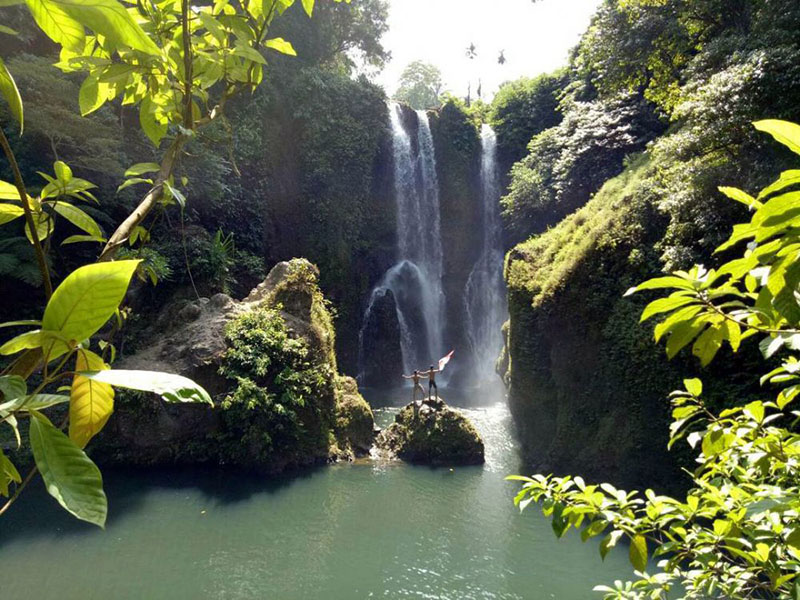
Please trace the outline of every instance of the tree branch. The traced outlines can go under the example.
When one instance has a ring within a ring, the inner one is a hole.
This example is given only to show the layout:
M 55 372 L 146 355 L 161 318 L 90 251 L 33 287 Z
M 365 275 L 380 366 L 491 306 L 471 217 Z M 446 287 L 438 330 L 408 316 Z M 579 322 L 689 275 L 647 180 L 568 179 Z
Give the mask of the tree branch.
M 0 143 L 13 171 L 16 186 L 24 212 L 27 225 L 30 230 L 37 262 L 42 276 L 46 297 L 49 301 L 53 291 L 50 275 L 47 267 L 45 254 L 39 240 L 37 231 L 28 199 L 28 197 L 22 176 L 14 154 L 1 126 L 0 126 Z

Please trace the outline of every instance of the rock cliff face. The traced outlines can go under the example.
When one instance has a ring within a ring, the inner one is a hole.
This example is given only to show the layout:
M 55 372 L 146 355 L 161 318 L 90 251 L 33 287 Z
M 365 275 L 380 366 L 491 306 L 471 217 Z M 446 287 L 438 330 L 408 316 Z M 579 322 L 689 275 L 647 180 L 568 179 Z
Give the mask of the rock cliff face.
M 335 341 L 331 317 L 318 286 L 318 270 L 303 258 L 276 264 L 264 282 L 239 303 L 222 294 L 209 299 L 167 307 L 155 321 L 149 338 L 156 342 L 147 349 L 118 363 L 120 367 L 170 371 L 188 376 L 203 384 L 215 400 L 215 409 L 192 405 L 167 405 L 159 399 L 142 395 L 120 396 L 116 412 L 90 452 L 99 462 L 123 464 L 182 464 L 191 463 L 234 464 L 275 473 L 291 468 L 367 453 L 372 443 L 373 422 L 371 410 L 359 393 L 354 380 L 338 375 L 334 349 Z
M 452 465 L 475 465 L 484 463 L 484 444 L 479 434 L 469 420 L 460 413 L 448 407 L 443 401 L 426 400 L 419 404 L 413 403 L 408 405 L 397 415 L 394 423 L 380 433 L 376 440 L 376 446 L 380 453 L 388 457 L 395 457 L 413 463 L 441 466 Z
M 480 237 L 483 226 L 480 190 L 480 136 L 475 123 L 456 104 L 448 103 L 439 111 L 430 113 L 431 131 L 434 140 L 440 196 L 441 230 L 443 254 L 443 290 L 445 295 L 447 328 L 443 335 L 446 347 L 464 349 L 469 347 L 464 324 L 466 320 L 464 298 L 466 284 L 472 269 L 481 251 Z M 465 374 L 459 371 L 459 366 L 470 368 L 467 364 L 454 361 L 449 377 L 451 385 L 458 385 L 459 381 L 466 379 Z
M 506 333 L 506 349 L 498 365 L 509 388 L 509 402 L 521 439 L 526 460 L 535 471 L 579 474 L 592 481 L 608 481 L 627 488 L 646 485 L 675 490 L 682 480 L 675 454 L 667 454 L 670 391 L 679 387 L 681 369 L 667 362 L 661 350 L 652 342 L 652 329 L 638 323 L 644 298 L 622 298 L 625 290 L 658 272 L 658 256 L 653 247 L 661 228 L 658 214 L 641 187 L 646 180 L 648 166 L 640 164 L 607 184 L 588 205 L 547 232 L 514 248 L 507 257 L 506 277 L 509 288 L 510 319 Z
M 396 387 L 399 381 L 396 375 L 401 371 L 403 366 L 401 346 L 401 333 L 397 315 L 396 301 L 393 292 L 387 289 L 374 292 L 377 296 L 373 304 L 368 318 L 362 327 L 361 334 L 363 338 L 361 363 L 363 379 L 362 383 L 365 387 L 381 389 Z

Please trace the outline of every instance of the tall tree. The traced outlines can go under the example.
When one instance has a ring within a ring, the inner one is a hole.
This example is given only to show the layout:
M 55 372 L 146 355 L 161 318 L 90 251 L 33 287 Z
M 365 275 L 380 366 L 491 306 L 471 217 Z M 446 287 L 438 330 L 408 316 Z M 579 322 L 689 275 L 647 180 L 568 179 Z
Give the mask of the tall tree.
M 409 64 L 402 73 L 399 86 L 394 96 L 395 99 L 406 103 L 416 110 L 421 110 L 440 107 L 441 103 L 440 97 L 443 85 L 441 71 L 434 65 L 418 60 Z

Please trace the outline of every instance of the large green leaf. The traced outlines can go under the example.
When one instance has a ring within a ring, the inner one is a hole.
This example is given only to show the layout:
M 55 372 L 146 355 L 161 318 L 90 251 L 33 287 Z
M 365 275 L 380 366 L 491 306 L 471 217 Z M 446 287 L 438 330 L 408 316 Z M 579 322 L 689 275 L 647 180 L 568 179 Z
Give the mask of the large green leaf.
M 637 535 L 632 538 L 629 553 L 629 560 L 636 570 L 643 571 L 647 568 L 648 554 L 647 545 L 645 537 L 642 535 Z
M 24 214 L 24 210 L 19 206 L 11 204 L 4 203 L 0 203 L 0 225 L 1 225 L 16 219 Z
M 153 55 L 160 55 L 160 50 L 141 28 L 123 5 L 115 0 L 27 0 L 37 22 L 53 40 L 75 51 L 82 51 L 83 25 L 104 36 L 118 47 L 129 47 Z M 73 36 L 67 36 L 56 31 L 55 36 L 51 33 L 54 28 L 51 23 L 49 30 L 45 28 L 39 20 L 49 15 L 50 21 L 63 22 Z M 76 22 L 81 29 L 81 45 L 76 44 L 74 28 Z M 36 6 L 35 13 L 32 5 Z
M 43 329 L 54 332 L 65 339 L 76 343 L 88 338 L 98 331 L 113 315 L 124 297 L 131 278 L 139 264 L 140 260 L 119 261 L 93 264 L 81 267 L 70 274 L 55 291 L 48 303 L 43 318 Z M 51 360 L 67 350 L 67 346 L 62 342 L 55 342 L 50 354 Z
M 179 375 L 160 372 L 133 370 L 118 370 L 114 369 L 91 372 L 81 372 L 80 375 L 96 381 L 107 383 L 113 386 L 159 394 L 168 402 L 178 402 L 183 403 L 202 402 L 214 405 L 211 398 L 203 388 L 190 379 Z
M 0 410 L 3 410 L 5 405 L 16 399 L 25 395 L 27 391 L 27 386 L 25 380 L 21 377 L 14 375 L 10 375 L 8 376 L 0 376 L 0 398 L 3 402 L 0 406 Z
M 21 334 L 4 343 L 0 348 L 0 355 L 11 355 L 22 351 L 42 347 L 42 338 L 40 329 Z
M 25 0 L 35 21 L 45 34 L 55 42 L 74 52 L 81 52 L 85 45 L 85 35 L 83 25 L 72 17 L 57 3 L 50 0 Z
M 24 120 L 23 104 L 16 84 L 12 76 L 2 59 L 0 57 L 0 92 L 6 100 L 9 106 L 12 116 L 20 123 L 20 134 L 23 130 Z
M 10 402 L 0 404 L 0 412 L 22 410 L 26 411 L 41 410 L 64 403 L 69 402 L 69 397 L 57 394 L 37 394 L 29 396 L 21 396 Z
M 779 142 L 785 145 L 795 153 L 800 155 L 800 125 L 791 122 L 779 120 L 762 120 L 754 123 L 755 128 L 759 130 L 770 134 Z
M 293 56 L 297 55 L 291 43 L 287 41 L 282 38 L 272 38 L 274 39 L 269 39 L 264 42 L 265 46 L 281 53 Z
M 97 238 L 103 238 L 103 233 L 94 219 L 81 209 L 71 204 L 61 201 L 57 201 L 51 204 L 55 211 L 74 225 L 88 234 Z
M 78 518 L 104 528 L 107 514 L 107 500 L 103 488 L 101 473 L 97 467 L 79 447 L 58 429 L 41 413 L 32 412 L 30 422 L 30 441 L 36 464 L 41 474 L 48 492 L 69 512 Z
M 19 200 L 20 198 L 19 192 L 14 184 L 0 180 L 0 200 Z
M 69 416 L 69 437 L 82 448 L 105 426 L 113 411 L 114 392 L 112 387 L 108 384 L 92 380 L 76 374 L 72 383 Z M 86 350 L 79 350 L 77 356 L 75 370 L 79 372 L 84 371 L 100 371 L 108 368 L 102 358 L 93 352 Z

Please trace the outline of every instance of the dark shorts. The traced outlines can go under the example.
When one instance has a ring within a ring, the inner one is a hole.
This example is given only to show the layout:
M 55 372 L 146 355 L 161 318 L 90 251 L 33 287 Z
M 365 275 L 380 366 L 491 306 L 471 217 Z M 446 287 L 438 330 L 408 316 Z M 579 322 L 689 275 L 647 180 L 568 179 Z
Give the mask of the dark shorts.
M 435 381 L 431 380 L 429 382 L 429 389 L 434 388 L 438 389 L 438 387 Z

